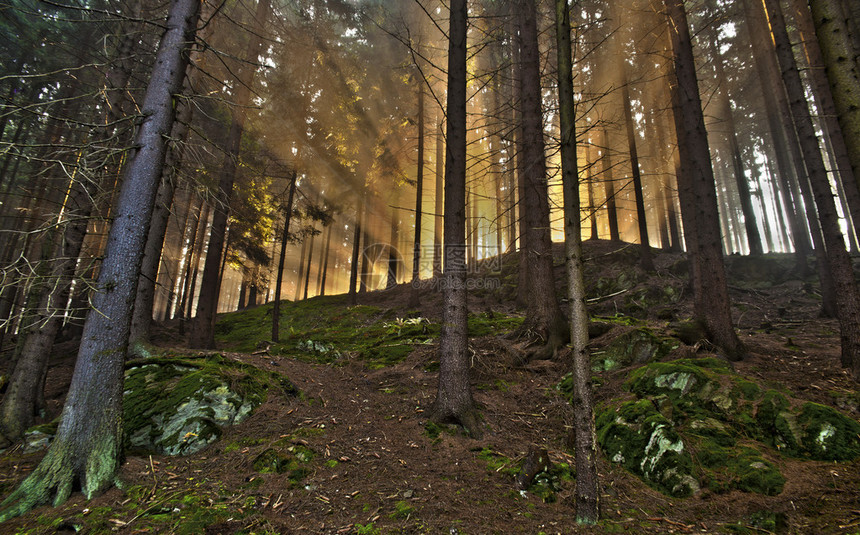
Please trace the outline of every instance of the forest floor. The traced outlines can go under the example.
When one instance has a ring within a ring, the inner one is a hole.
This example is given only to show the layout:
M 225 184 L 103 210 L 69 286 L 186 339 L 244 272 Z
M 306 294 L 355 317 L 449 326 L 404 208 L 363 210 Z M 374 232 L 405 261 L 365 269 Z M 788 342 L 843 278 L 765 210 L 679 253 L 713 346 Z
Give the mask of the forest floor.
M 518 490 L 512 475 L 533 444 L 547 449 L 553 463 L 574 463 L 568 442 L 572 409 L 556 386 L 569 370 L 565 355 L 516 367 L 510 364 L 511 342 L 498 331 L 471 339 L 473 395 L 480 406 L 485 432 L 480 439 L 427 425 L 427 414 L 436 394 L 436 340 L 418 345 L 399 362 L 379 367 L 348 353 L 329 363 L 269 353 L 264 349 L 237 353 L 232 342 L 221 340 L 221 354 L 287 376 L 303 394 L 295 398 L 273 393 L 244 423 L 226 428 L 221 439 L 198 453 L 183 457 L 128 455 L 119 475 L 123 485 L 87 502 L 77 493 L 59 508 L 42 507 L 0 526 L 0 533 L 316 533 L 323 534 L 424 533 L 467 534 L 502 533 L 860 533 L 860 462 L 834 463 L 770 456 L 788 481 L 776 497 L 736 491 L 713 493 L 706 490 L 687 498 L 670 498 L 600 455 L 598 461 L 601 492 L 601 520 L 597 526 L 576 526 L 572 479 L 561 477 L 558 490 L 549 500 Z M 815 278 L 800 279 L 788 274 L 789 257 L 775 255 L 762 265 L 733 267 L 729 276 L 737 330 L 750 351 L 748 358 L 733 365 L 737 373 L 761 384 L 783 389 L 799 399 L 834 405 L 837 399 L 844 413 L 858 419 L 858 386 L 839 365 L 838 324 L 820 317 Z M 673 320 L 688 317 L 691 305 L 681 255 L 657 253 L 657 272 L 645 274 L 637 267 L 635 250 L 607 242 L 586 243 L 590 289 L 606 293 L 591 304 L 590 313 L 609 316 L 636 312 L 636 295 L 657 294 L 670 284 L 681 293 L 669 314 L 658 306 L 639 307 L 636 314 L 654 330 L 669 334 Z M 255 458 L 276 443 L 309 452 L 300 471 L 262 474 L 253 468 Z M 69 342 L 58 348 L 48 380 L 49 413 L 58 414 L 73 366 L 75 343 Z M 5 494 L 34 468 L 43 454 L 12 449 L 0 455 L 0 491 Z M 407 317 L 408 285 L 364 295 L 359 301 L 401 319 Z M 510 291 L 502 290 L 470 297 L 470 311 L 486 315 L 517 315 Z M 601 373 L 596 393 L 597 403 L 622 395 L 629 368 Z M 441 315 L 440 295 L 429 288 L 423 292 L 420 315 L 438 323 Z M 160 325 L 155 343 L 168 347 L 180 345 L 175 323 Z M 712 354 L 707 347 L 681 344 L 666 359 Z M 635 279 L 627 290 L 599 289 L 598 280 Z

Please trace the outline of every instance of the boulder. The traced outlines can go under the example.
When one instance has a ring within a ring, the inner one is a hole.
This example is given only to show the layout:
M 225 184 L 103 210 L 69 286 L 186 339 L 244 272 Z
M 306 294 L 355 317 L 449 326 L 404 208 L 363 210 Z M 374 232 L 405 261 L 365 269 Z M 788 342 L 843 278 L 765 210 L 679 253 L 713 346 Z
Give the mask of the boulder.
M 200 450 L 220 437 L 222 428 L 242 422 L 263 402 L 270 387 L 278 386 L 293 394 L 296 390 L 286 379 L 219 355 L 209 355 L 197 357 L 148 358 L 132 362 L 127 366 L 123 407 L 123 419 L 127 450 L 172 455 L 189 454 Z

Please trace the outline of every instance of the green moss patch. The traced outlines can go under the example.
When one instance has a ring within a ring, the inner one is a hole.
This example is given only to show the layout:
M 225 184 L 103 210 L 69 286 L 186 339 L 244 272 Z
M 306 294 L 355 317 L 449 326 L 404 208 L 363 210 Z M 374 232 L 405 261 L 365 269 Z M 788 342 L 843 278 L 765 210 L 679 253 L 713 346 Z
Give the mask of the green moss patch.
M 738 490 L 774 496 L 782 491 L 785 481 L 776 462 L 768 460 L 772 454 L 831 461 L 848 461 L 860 457 L 860 424 L 831 407 L 813 403 L 801 404 L 776 390 L 764 390 L 756 383 L 733 372 L 728 362 L 713 358 L 703 358 L 650 363 L 631 372 L 625 386 L 636 396 L 635 400 L 610 402 L 597 412 L 596 423 L 598 442 L 609 459 L 638 475 L 650 485 L 670 495 L 685 496 L 703 487 L 715 492 Z
M 297 486 L 310 473 L 309 464 L 313 459 L 315 455 L 311 449 L 301 445 L 294 445 L 284 450 L 273 448 L 266 449 L 255 458 L 252 465 L 253 469 L 260 473 L 273 473 L 282 474 L 286 473 L 292 486 Z
M 349 359 L 362 360 L 369 368 L 379 368 L 393 365 L 402 361 L 419 345 L 431 343 L 438 337 L 442 326 L 426 318 L 414 315 L 399 317 L 395 311 L 369 306 L 347 306 L 343 296 L 324 296 L 296 302 L 281 302 L 281 310 L 279 343 L 270 343 L 272 304 L 220 316 L 216 325 L 216 339 L 236 351 L 251 352 L 267 346 L 270 354 L 277 354 L 314 362 L 339 364 Z M 470 337 L 506 332 L 519 326 L 522 321 L 521 317 L 489 312 L 468 316 Z
M 629 330 L 617 336 L 605 347 L 592 353 L 592 370 L 597 371 L 611 370 L 635 364 L 642 364 L 663 358 L 673 349 L 680 345 L 678 341 L 671 338 L 660 338 L 646 328 L 638 328 Z
M 607 406 L 598 411 L 596 421 L 597 439 L 603 450 L 612 462 L 619 464 L 639 476 L 650 485 L 667 494 L 680 497 L 687 496 L 699 490 L 699 484 L 692 476 L 692 458 L 683 440 L 670 421 L 659 412 L 651 400 L 643 399 L 636 401 L 628 401 L 616 406 Z
M 264 401 L 269 391 L 274 388 L 286 395 L 295 395 L 297 391 L 287 378 L 218 355 L 168 356 L 131 361 L 127 364 L 123 408 L 124 435 L 127 449 L 171 455 L 193 453 L 220 437 L 222 427 L 241 422 Z

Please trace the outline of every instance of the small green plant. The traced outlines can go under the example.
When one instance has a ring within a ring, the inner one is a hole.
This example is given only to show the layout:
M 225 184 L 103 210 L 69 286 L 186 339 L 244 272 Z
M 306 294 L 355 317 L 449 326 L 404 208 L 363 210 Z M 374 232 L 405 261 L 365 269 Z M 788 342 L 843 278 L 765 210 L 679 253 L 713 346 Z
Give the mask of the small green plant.
M 405 519 L 409 517 L 414 511 L 414 507 L 410 506 L 405 500 L 400 500 L 395 503 L 395 510 L 390 516 L 391 518 L 398 519 L 398 518 Z
M 357 535 L 378 535 L 381 533 L 379 528 L 375 527 L 373 523 L 371 522 L 365 525 L 361 524 L 355 524 L 355 531 Z

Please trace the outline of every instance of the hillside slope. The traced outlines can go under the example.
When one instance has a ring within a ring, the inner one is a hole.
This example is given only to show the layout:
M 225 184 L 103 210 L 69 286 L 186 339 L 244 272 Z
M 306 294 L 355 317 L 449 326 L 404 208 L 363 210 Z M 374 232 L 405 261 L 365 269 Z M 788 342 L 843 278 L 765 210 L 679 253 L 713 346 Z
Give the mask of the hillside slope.
M 516 280 L 514 256 L 475 275 L 483 281 L 470 298 L 474 397 L 480 405 L 486 431 L 480 441 L 427 423 L 426 413 L 435 396 L 441 296 L 427 285 L 420 310 L 407 310 L 409 287 L 364 294 L 358 307 L 348 308 L 342 296 L 320 298 L 284 305 L 282 344 L 267 342 L 271 304 L 218 318 L 219 355 L 289 379 L 301 394 L 271 388 L 264 402 L 243 422 L 223 429 L 220 439 L 200 451 L 184 457 L 130 453 L 121 471 L 123 485 L 88 503 L 78 494 L 58 509 L 44 507 L 0 526 L 3 533 L 466 533 L 860 533 L 860 461 L 827 461 L 803 444 L 829 444 L 826 425 L 808 440 L 796 429 L 811 429 L 804 407 L 833 407 L 846 416 L 848 457 L 859 437 L 849 436 L 860 415 L 858 386 L 840 367 L 837 322 L 818 317 L 817 281 L 793 277 L 789 257 L 771 254 L 762 259 L 728 257 L 733 309 L 739 333 L 752 352 L 748 359 L 728 366 L 708 344 L 697 340 L 687 321 L 692 305 L 683 255 L 656 253 L 656 273 L 641 272 L 635 247 L 601 241 L 585 243 L 598 415 L 606 443 L 634 407 L 644 408 L 642 419 L 621 427 L 638 431 L 659 421 L 669 444 L 682 436 L 695 488 L 688 491 L 627 470 L 632 453 L 601 455 L 602 519 L 597 527 L 574 526 L 572 463 L 569 432 L 572 415 L 565 394 L 566 355 L 516 368 L 511 364 L 525 343 L 504 337 L 523 320 L 511 301 Z M 5 494 L 37 464 L 41 455 L 14 448 L 0 455 L 0 490 Z M 58 414 L 71 369 L 72 344 L 59 350 L 49 377 L 49 409 Z M 547 450 L 552 465 L 527 491 L 517 487 L 515 477 L 530 451 Z M 158 340 L 163 355 L 188 354 L 173 324 L 161 325 Z M 769 477 L 751 476 L 729 461 L 745 458 Z M 664 378 L 697 376 L 698 387 L 674 387 Z M 559 296 L 564 281 L 558 256 Z

